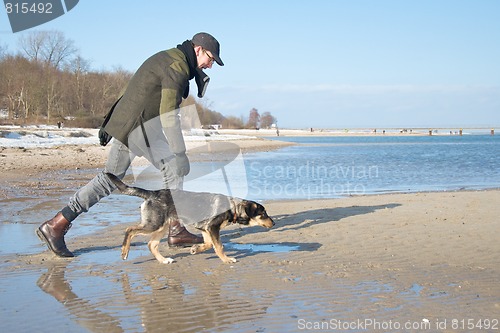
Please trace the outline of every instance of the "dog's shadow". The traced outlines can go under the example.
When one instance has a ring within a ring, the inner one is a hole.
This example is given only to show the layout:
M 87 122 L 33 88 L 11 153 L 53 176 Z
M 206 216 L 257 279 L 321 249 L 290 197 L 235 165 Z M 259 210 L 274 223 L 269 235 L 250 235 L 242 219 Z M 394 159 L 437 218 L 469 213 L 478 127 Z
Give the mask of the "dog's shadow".
M 285 214 L 273 216 L 276 226 L 273 231 L 276 232 L 282 232 L 292 230 L 298 230 L 310 227 L 310 226 L 319 224 L 337 222 L 348 217 L 353 217 L 353 216 L 370 214 L 383 209 L 392 209 L 402 205 L 401 204 L 395 203 L 372 206 L 358 206 L 342 207 L 318 209 L 305 211 L 294 214 Z
M 292 230 L 298 230 L 325 223 L 337 222 L 348 217 L 373 213 L 379 210 L 386 209 L 392 209 L 401 206 L 401 204 L 395 203 L 372 206 L 357 206 L 317 209 L 315 210 L 309 210 L 293 214 L 285 214 L 273 216 L 276 226 L 268 232 L 282 232 Z M 224 247 L 230 254 L 238 259 L 255 255 L 266 252 L 279 253 L 284 253 L 298 251 L 304 251 L 313 252 L 318 250 L 323 245 L 320 243 L 287 242 L 271 243 L 261 243 L 257 242 L 251 243 L 237 243 L 231 242 L 231 239 L 238 239 L 240 236 L 262 232 L 262 228 L 258 227 L 252 227 L 248 228 L 242 228 L 238 231 L 233 230 L 220 235 L 223 240 Z
M 84 247 L 77 249 L 73 250 L 73 255 L 77 256 L 89 253 L 101 251 L 106 251 L 120 249 L 121 247 L 121 243 L 120 245 L 104 246 L 92 246 Z M 143 243 L 146 244 L 148 243 Z

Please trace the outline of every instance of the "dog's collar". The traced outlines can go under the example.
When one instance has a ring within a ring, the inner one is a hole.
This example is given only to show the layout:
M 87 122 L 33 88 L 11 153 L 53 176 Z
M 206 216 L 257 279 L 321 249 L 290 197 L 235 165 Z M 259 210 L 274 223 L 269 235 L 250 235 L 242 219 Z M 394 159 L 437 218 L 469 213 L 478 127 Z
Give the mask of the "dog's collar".
M 236 204 L 234 200 L 235 199 L 230 199 L 231 204 L 233 212 L 232 220 L 231 223 L 237 223 L 238 219 L 237 205 Z

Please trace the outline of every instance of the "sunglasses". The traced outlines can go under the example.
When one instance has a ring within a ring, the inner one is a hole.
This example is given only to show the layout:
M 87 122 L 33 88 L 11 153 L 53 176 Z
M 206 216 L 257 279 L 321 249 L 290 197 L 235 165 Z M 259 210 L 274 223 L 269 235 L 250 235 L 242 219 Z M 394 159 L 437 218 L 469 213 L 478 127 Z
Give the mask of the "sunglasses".
M 215 60 L 215 58 L 210 55 L 204 48 L 203 50 L 204 52 L 207 56 L 211 62 L 213 64 Z

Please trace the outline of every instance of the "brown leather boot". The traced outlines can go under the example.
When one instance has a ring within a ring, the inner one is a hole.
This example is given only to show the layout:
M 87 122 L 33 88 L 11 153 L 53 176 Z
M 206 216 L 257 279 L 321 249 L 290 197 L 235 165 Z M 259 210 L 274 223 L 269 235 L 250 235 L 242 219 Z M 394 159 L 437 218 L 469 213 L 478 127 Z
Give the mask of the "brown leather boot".
M 190 233 L 185 227 L 180 224 L 178 220 L 170 223 L 168 240 L 167 241 L 170 247 L 184 247 L 191 246 L 195 244 L 200 244 L 204 243 L 203 238 Z
M 74 257 L 73 253 L 69 251 L 66 245 L 64 240 L 64 236 L 67 232 L 71 226 L 71 223 L 59 212 L 55 217 L 43 223 L 36 231 L 37 234 L 41 241 L 46 243 L 49 249 L 53 252 L 60 257 Z

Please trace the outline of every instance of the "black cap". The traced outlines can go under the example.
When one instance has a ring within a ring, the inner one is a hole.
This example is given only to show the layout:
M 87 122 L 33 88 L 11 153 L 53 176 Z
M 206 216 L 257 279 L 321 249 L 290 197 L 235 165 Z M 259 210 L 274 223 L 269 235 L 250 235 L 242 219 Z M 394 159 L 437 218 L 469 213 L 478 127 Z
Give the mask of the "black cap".
M 220 58 L 220 45 L 218 41 L 211 35 L 207 33 L 203 32 L 202 32 L 195 34 L 191 40 L 194 45 L 197 45 L 202 47 L 206 50 L 211 52 L 214 58 L 218 65 L 223 66 L 224 66 L 224 64 Z

